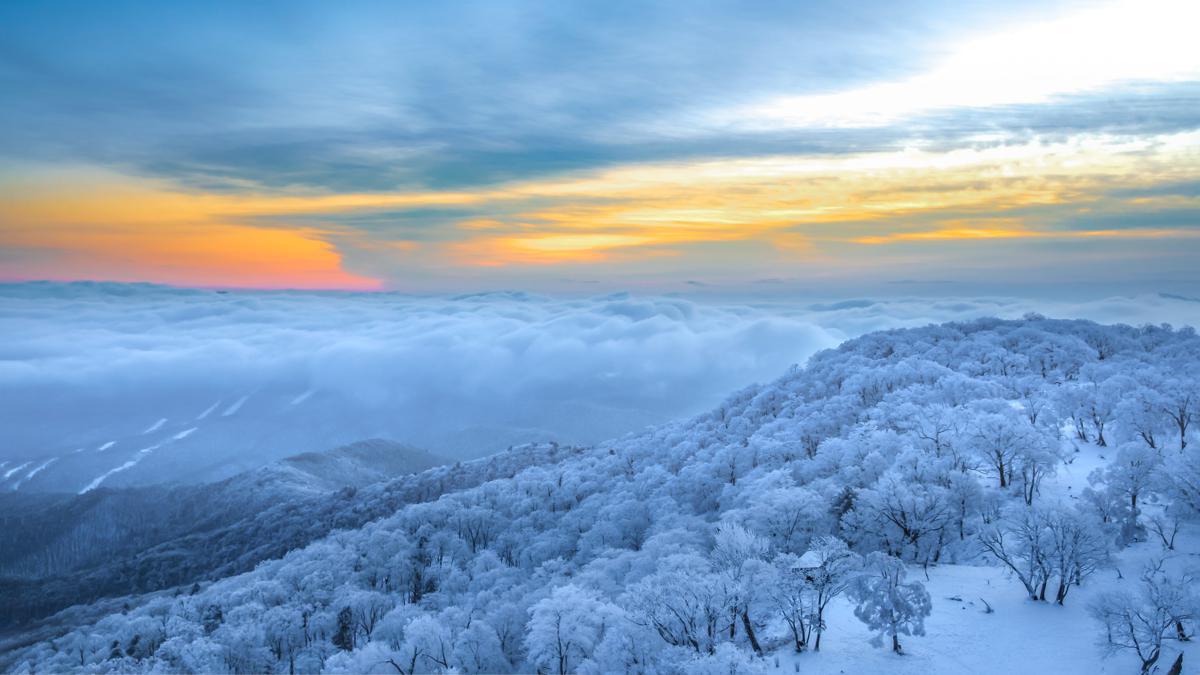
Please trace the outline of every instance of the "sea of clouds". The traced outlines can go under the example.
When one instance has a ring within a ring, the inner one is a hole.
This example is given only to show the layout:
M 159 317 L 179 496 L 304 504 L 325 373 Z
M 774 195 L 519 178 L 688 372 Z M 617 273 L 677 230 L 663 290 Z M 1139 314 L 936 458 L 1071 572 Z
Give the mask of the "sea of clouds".
M 382 433 L 455 456 L 478 456 L 516 441 L 548 438 L 584 444 L 703 410 L 745 384 L 772 379 L 817 351 L 868 331 L 987 316 L 1018 317 L 1028 312 L 1111 323 L 1200 325 L 1200 301 L 1180 296 L 1146 295 L 1073 302 L 1000 298 L 887 298 L 811 302 L 707 300 L 615 294 L 583 298 L 546 297 L 514 292 L 435 297 L 385 293 L 225 292 L 140 285 L 85 283 L 25 283 L 0 285 L 0 437 L 0 458 L 46 456 L 63 451 L 87 430 L 128 418 L 131 429 L 245 395 L 297 398 L 316 391 L 351 415 L 387 421 Z

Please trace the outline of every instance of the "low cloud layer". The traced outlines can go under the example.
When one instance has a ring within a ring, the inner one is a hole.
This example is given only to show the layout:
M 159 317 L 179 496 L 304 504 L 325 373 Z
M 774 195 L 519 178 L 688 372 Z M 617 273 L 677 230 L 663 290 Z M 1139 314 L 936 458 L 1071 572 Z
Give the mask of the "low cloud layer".
M 187 442 L 200 444 L 214 420 L 242 419 L 246 429 L 280 423 L 269 411 L 311 406 L 363 434 L 380 434 L 462 456 L 494 451 L 511 442 L 546 438 L 587 443 L 709 407 L 742 385 L 770 379 L 819 350 L 872 330 L 994 315 L 1013 318 L 1028 312 L 1135 324 L 1168 322 L 1200 326 L 1200 301 L 1182 296 L 1150 295 L 1070 303 L 996 298 L 906 298 L 754 303 L 617 295 L 566 300 L 510 292 L 456 297 L 419 297 L 391 294 L 220 293 L 135 285 L 34 283 L 0 286 L 0 397 L 9 402 L 0 412 L 2 459 L 32 460 L 87 451 L 101 456 L 134 446 L 99 451 L 107 439 L 165 436 L 171 447 L 185 447 L 179 431 L 201 427 Z M 235 434 L 221 438 L 224 445 L 238 443 Z M 309 448 L 277 448 L 273 454 Z

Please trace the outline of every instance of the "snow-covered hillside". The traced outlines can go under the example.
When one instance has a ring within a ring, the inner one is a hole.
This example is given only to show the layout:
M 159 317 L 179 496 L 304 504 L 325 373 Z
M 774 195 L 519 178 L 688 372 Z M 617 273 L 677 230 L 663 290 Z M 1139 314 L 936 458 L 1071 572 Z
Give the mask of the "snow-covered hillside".
M 819 354 L 774 382 L 739 391 L 710 413 L 588 448 L 519 448 L 487 461 L 434 469 L 406 482 L 373 486 L 368 501 L 281 516 L 280 522 L 367 512 L 370 516 L 239 575 L 210 571 L 167 590 L 124 598 L 125 611 L 108 604 L 75 608 L 36 626 L 25 648 L 16 637 L 2 664 L 12 671 L 438 672 L 1130 672 L 1169 665 L 1190 646 L 1199 605 L 1192 580 L 1200 548 L 1200 340 L 1191 329 L 1111 327 L 1031 316 L 1018 322 L 992 319 L 870 334 Z M 240 541 L 249 546 L 276 534 L 266 526 Z

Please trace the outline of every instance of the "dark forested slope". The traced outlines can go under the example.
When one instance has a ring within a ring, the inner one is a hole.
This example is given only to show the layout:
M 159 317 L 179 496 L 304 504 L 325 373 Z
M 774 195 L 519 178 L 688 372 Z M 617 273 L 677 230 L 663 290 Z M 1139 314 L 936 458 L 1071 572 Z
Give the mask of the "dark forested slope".
M 281 555 L 337 528 L 355 527 L 393 511 L 405 503 L 435 498 L 449 489 L 460 489 L 554 456 L 557 446 L 533 446 L 451 467 L 430 453 L 387 441 L 367 441 L 324 453 L 307 453 L 211 485 L 97 490 L 80 495 L 10 493 L 0 496 L 0 606 L 0 625 L 9 628 L 73 604 L 108 596 L 149 591 L 246 570 L 261 560 Z M 381 482 L 382 477 L 399 475 L 396 479 Z

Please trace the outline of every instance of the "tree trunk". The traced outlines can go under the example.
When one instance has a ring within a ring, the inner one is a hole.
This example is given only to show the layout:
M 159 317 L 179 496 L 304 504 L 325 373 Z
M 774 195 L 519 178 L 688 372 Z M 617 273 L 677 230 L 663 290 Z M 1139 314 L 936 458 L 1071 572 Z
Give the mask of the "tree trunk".
M 898 654 L 903 654 L 902 649 L 900 643 L 898 639 L 898 635 L 894 632 L 892 634 L 893 651 Z
M 1149 673 L 1154 665 L 1157 661 L 1160 655 L 1160 648 L 1155 648 L 1149 657 L 1143 663 L 1141 672 L 1145 674 Z
M 749 641 L 755 653 L 761 656 L 762 654 L 762 649 L 757 639 L 752 623 L 748 614 L 748 610 L 743 610 L 741 617 Z
M 1140 431 L 1141 436 L 1151 449 L 1157 449 L 1156 441 L 1153 436 L 1152 432 Z
M 1177 657 L 1167 675 L 1181 675 L 1182 671 L 1183 658 L 1183 654 L 1181 652 Z

